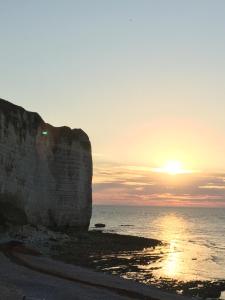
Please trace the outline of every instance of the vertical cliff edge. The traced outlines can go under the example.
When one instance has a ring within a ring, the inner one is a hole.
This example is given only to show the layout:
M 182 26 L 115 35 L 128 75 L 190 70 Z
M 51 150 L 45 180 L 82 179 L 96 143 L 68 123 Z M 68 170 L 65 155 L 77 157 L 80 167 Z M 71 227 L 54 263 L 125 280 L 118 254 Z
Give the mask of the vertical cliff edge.
M 71 227 L 82 229 L 87 229 L 91 218 L 92 202 L 92 166 L 91 145 L 88 137 L 85 132 L 80 129 L 71 129 L 67 127 L 54 127 L 49 124 L 45 123 L 37 113 L 29 112 L 7 101 L 0 99 L 0 224 L 6 223 L 42 225 L 61 229 Z

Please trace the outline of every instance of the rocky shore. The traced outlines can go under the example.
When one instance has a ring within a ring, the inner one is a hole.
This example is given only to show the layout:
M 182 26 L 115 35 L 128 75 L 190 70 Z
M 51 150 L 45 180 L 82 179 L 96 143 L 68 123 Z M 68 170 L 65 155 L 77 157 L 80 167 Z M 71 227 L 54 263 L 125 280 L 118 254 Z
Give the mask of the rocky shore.
M 121 277 L 150 286 L 154 286 L 168 292 L 175 294 L 181 294 L 192 297 L 196 296 L 200 299 L 221 299 L 221 292 L 225 290 L 225 281 L 206 282 L 198 281 L 184 282 L 172 280 L 165 278 L 155 278 L 151 273 L 151 264 L 161 259 L 160 251 L 165 245 L 159 240 L 109 233 L 103 233 L 100 231 L 78 232 L 68 231 L 63 233 L 50 230 L 42 226 L 34 226 L 26 225 L 18 227 L 11 226 L 6 229 L 1 228 L 0 243 L 1 241 L 0 251 L 5 252 L 5 245 L 10 245 L 12 242 L 21 244 L 28 249 L 32 249 L 33 253 L 39 253 L 45 257 L 53 259 L 56 264 L 60 261 L 68 265 L 91 269 L 97 271 L 101 274 L 119 275 Z M 148 268 L 146 272 L 146 265 Z
M 103 233 L 100 231 L 90 231 L 88 234 L 79 236 L 70 234 L 71 241 L 52 248 L 55 253 L 54 258 L 68 263 L 87 267 L 110 274 L 116 275 L 152 286 L 159 288 L 162 290 L 193 297 L 198 297 L 198 299 L 225 299 L 220 295 L 224 295 L 225 287 L 225 280 L 217 281 L 202 281 L 198 280 L 192 281 L 180 281 L 167 278 L 155 278 L 152 273 L 154 267 L 151 267 L 151 264 L 162 259 L 164 244 L 159 240 L 143 238 L 138 237 L 108 233 Z
M 73 258 L 64 252 L 63 258 L 63 250 L 70 249 L 72 254 L 74 248 L 75 256 L 80 255 L 76 258 L 80 265 L 84 265 L 84 257 L 91 256 L 91 248 L 95 249 L 99 255 L 111 247 L 115 251 L 144 249 L 142 247 L 154 247 L 160 243 L 159 241 L 134 237 L 114 235 L 107 235 L 95 232 L 71 234 L 67 233 L 54 232 L 43 227 L 26 226 L 18 227 L 10 227 L 0 232 L 0 300 L 20 300 L 24 299 L 47 300 L 83 300 L 87 299 L 98 300 L 126 300 L 131 299 L 154 300 L 189 300 L 189 298 L 182 297 L 166 293 L 157 289 L 116 276 L 109 275 L 102 272 L 97 272 L 88 268 L 62 262 L 59 259 L 67 260 Z

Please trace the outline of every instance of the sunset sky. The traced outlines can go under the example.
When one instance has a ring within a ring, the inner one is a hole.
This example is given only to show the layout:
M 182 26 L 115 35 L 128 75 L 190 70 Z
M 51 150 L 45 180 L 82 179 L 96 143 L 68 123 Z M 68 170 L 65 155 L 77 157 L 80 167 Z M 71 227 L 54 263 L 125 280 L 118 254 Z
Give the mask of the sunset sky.
M 94 203 L 144 205 L 168 205 L 225 206 L 225 16 L 225 0 L 169 0 L 114 0 L 110 1 L 102 0 L 34 0 L 0 0 L 0 37 L 1 41 L 0 54 L 0 98 L 6 99 L 29 110 L 39 112 L 44 120 L 56 126 L 67 125 L 73 128 L 81 128 L 87 132 L 92 142 L 94 165 Z M 166 172 L 157 172 L 157 169 L 164 169 L 170 160 L 180 162 L 180 170 L 189 171 L 171 175 Z

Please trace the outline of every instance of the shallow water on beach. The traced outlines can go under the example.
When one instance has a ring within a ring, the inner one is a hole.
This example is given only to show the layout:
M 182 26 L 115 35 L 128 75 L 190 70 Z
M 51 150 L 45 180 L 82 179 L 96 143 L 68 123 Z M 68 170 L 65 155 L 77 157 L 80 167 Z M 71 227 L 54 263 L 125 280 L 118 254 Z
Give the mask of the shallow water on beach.
M 225 280 L 225 208 L 176 208 L 148 207 L 114 206 L 94 206 L 91 224 L 91 229 L 97 223 L 102 223 L 106 224 L 105 231 L 151 238 L 155 238 L 165 242 L 165 246 L 154 248 L 154 254 L 159 257 L 155 262 L 138 266 L 140 272 L 146 272 L 150 269 L 155 278 L 164 278 L 184 281 L 203 280 Z M 153 254 L 152 250 L 145 249 L 141 255 L 146 256 Z

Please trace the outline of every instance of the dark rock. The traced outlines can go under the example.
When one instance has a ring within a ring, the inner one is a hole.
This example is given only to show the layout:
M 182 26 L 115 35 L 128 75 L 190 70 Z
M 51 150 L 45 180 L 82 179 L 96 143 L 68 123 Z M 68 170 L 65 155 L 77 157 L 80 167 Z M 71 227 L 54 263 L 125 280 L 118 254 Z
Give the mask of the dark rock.
M 102 228 L 106 227 L 106 225 L 102 223 L 96 223 L 95 226 L 97 228 Z
M 27 217 L 25 212 L 21 206 L 19 205 L 17 197 L 13 196 L 0 194 L 0 225 L 12 224 L 15 225 L 22 225 L 27 224 Z
M 219 298 L 221 294 L 221 291 L 216 287 L 210 286 L 212 287 L 205 288 L 201 290 L 198 292 L 198 296 L 204 298 L 204 299 L 209 298 Z

